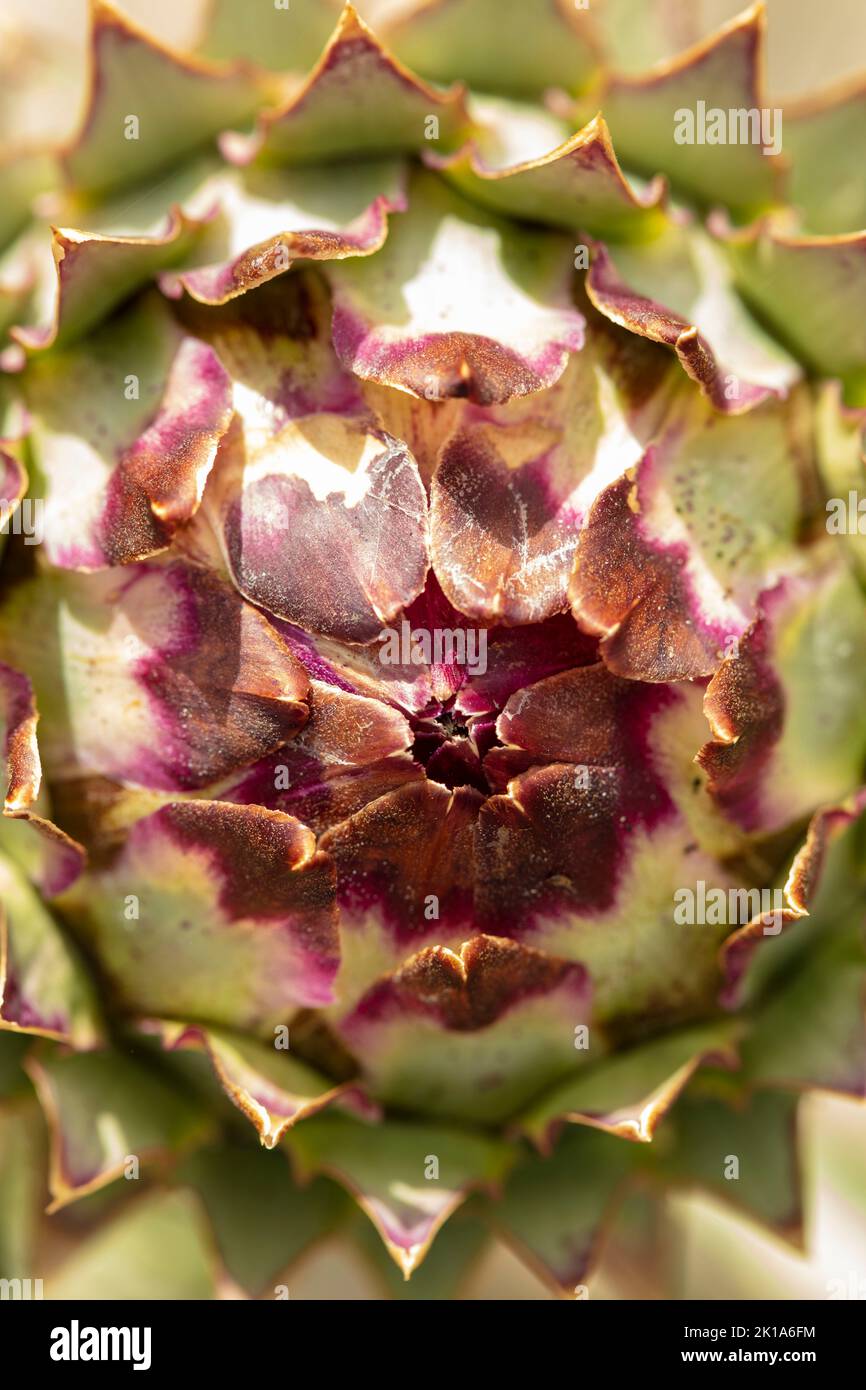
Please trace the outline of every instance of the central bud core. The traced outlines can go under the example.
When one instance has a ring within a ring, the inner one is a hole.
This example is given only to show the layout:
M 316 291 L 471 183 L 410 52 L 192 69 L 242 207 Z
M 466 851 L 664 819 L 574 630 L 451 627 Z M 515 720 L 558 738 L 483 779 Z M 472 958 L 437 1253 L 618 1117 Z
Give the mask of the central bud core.
M 465 737 L 469 736 L 469 726 L 465 716 L 453 710 L 446 710 L 435 717 L 435 723 L 439 725 L 447 738 Z
M 453 708 L 445 708 L 435 715 L 416 718 L 413 722 L 415 737 L 411 753 L 416 761 L 424 766 L 429 778 L 452 789 L 470 785 L 487 797 L 491 790 L 483 769 L 483 757 L 497 741 L 491 720 L 468 716 Z

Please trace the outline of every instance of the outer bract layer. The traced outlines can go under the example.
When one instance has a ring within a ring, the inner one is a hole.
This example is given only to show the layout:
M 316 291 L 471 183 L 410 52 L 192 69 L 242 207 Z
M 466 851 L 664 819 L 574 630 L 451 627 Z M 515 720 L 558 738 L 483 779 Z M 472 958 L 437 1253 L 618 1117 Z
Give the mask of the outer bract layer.
M 565 1297 L 588 1278 L 602 1231 L 625 1194 L 687 1183 L 722 1195 L 796 1240 L 802 1223 L 794 1124 L 798 1093 L 815 1086 L 864 1097 L 864 501 L 866 258 L 861 91 L 778 116 L 761 86 L 764 11 L 759 4 L 711 37 L 688 33 L 691 9 L 650 0 L 583 10 L 562 0 L 440 0 L 275 6 L 255 25 L 243 0 L 212 0 L 198 53 L 172 52 L 102 0 L 93 0 L 88 98 L 79 129 L 62 148 L 11 149 L 0 169 L 0 461 L 5 542 L 0 591 L 0 726 L 6 773 L 0 859 L 0 1277 L 30 1277 L 49 1248 L 69 1250 L 47 1284 L 55 1297 L 268 1297 L 310 1245 L 338 1228 L 372 1260 L 394 1295 L 451 1298 L 496 1231 Z M 47 1241 L 36 1207 L 58 1212 L 85 1197 L 74 1243 Z M 149 1191 L 124 1210 L 130 1163 Z

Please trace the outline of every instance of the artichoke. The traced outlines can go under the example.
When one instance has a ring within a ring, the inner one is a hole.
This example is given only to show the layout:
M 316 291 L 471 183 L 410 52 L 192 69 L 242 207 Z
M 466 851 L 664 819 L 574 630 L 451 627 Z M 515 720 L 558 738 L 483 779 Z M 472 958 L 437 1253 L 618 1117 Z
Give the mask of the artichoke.
M 195 53 L 171 50 L 102 0 L 93 0 L 86 111 L 72 140 L 8 143 L 0 172 L 0 333 L 4 550 L 0 615 L 0 697 L 7 782 L 0 850 L 0 1277 L 46 1280 L 50 1297 L 286 1297 L 295 1260 L 333 1233 L 359 1248 L 393 1296 L 451 1299 L 492 1239 L 505 1239 L 561 1296 L 582 1297 L 602 1237 L 647 1260 L 663 1239 L 666 1191 L 699 1187 L 802 1242 L 797 1122 L 804 1091 L 864 1095 L 864 767 L 866 320 L 863 87 L 776 110 L 761 85 L 765 14 L 758 4 L 709 38 L 692 32 L 692 8 L 645 0 L 376 0 L 340 9 L 333 0 L 213 0 Z M 49 86 L 67 94 L 70 72 L 51 69 Z

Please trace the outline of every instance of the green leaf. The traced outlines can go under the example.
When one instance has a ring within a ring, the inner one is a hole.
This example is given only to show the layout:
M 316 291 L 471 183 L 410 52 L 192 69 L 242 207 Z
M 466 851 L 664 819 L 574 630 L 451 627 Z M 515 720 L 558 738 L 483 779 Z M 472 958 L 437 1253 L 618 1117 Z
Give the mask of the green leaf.
M 78 952 L 38 894 L 11 859 L 0 854 L 0 1029 L 36 1034 L 67 1042 L 83 1050 L 97 1045 L 102 1029 L 94 988 Z
M 861 931 L 866 904 L 862 849 L 865 824 L 866 790 L 862 789 L 841 804 L 823 807 L 811 818 L 803 843 L 798 847 L 779 893 L 781 907 L 762 903 L 760 912 L 753 909 L 751 921 L 727 939 L 721 952 L 727 978 L 723 998 L 725 1006 L 738 1008 L 779 994 L 779 990 L 796 970 L 808 971 L 813 951 L 818 954 L 830 940 L 842 938 L 862 944 Z
M 230 1275 L 253 1297 L 274 1296 L 274 1284 L 314 1244 L 329 1233 L 344 1219 L 349 1204 L 345 1195 L 336 1184 L 320 1179 L 300 1189 L 295 1183 L 284 1154 L 271 1155 L 260 1149 L 207 1147 L 193 1155 L 179 1168 L 178 1179 L 198 1191 L 212 1224 L 223 1261 Z
M 590 1018 L 591 982 L 582 965 L 557 959 L 505 938 L 476 935 L 457 951 L 432 946 L 413 955 L 394 973 L 378 980 L 339 1026 L 340 1037 L 362 1062 L 373 1095 L 398 1108 L 413 1109 L 438 1118 L 482 1124 L 504 1121 L 543 1087 L 570 1074 L 586 1062 L 586 1054 L 575 1047 L 575 1029 Z
M 827 501 L 825 505 L 828 521 L 837 511 L 839 498 L 845 503 L 845 517 L 841 524 L 843 541 L 862 580 L 866 579 L 866 527 L 861 534 L 862 511 L 856 510 L 866 493 L 866 410 L 847 408 L 843 402 L 840 382 L 823 382 L 816 390 L 815 422 L 817 461 Z M 855 512 L 853 518 L 848 514 L 853 492 Z
M 573 612 L 584 627 L 601 635 L 604 660 L 620 676 L 648 681 L 678 681 L 711 675 L 753 622 L 762 591 L 799 561 L 796 543 L 803 514 L 802 481 L 810 462 L 811 420 L 808 396 L 802 391 L 789 403 L 771 402 L 745 415 L 720 416 L 695 392 L 685 387 L 639 462 L 597 495 L 583 529 L 569 588 Z
M 45 1295 L 52 1300 L 87 1300 L 172 1301 L 212 1299 L 218 1292 L 218 1276 L 211 1241 L 199 1203 L 190 1192 L 174 1192 L 145 1196 L 88 1238 L 83 1239 L 53 1277 L 46 1281 Z
M 577 91 L 589 80 L 598 60 L 589 21 L 566 0 L 535 0 L 531 7 L 522 0 L 433 0 L 429 4 L 413 5 L 407 14 L 385 29 L 387 40 L 408 66 L 439 82 L 461 79 L 479 91 L 536 97 L 551 86 Z
M 785 397 L 802 375 L 799 365 L 757 322 L 737 293 L 733 274 L 723 252 L 696 224 L 682 220 L 670 223 L 651 240 L 634 245 L 595 248 L 586 280 L 586 291 L 594 306 L 615 324 L 674 350 L 685 373 L 694 380 L 717 411 L 734 415 L 746 413 L 772 396 Z
M 18 1096 L 23 1093 L 29 1093 L 32 1088 L 22 1064 L 33 1043 L 32 1038 L 25 1034 L 0 1032 L 0 1099 Z
M 173 1091 L 157 1073 L 130 1057 L 114 1052 L 66 1053 L 48 1050 L 27 1060 L 27 1069 L 37 1090 L 51 1133 L 50 1212 L 105 1186 L 122 1176 L 131 1181 L 139 1178 L 138 1163 L 173 1154 L 202 1136 L 206 1127 L 201 1113 L 183 1094 Z
M 0 1279 L 32 1279 L 42 1277 L 42 1271 L 35 1265 L 40 1202 L 43 1198 L 45 1155 L 44 1134 L 37 1107 L 25 1098 L 15 1103 L 7 1101 L 0 1104 Z
M 715 739 L 701 750 L 698 761 L 709 774 L 711 792 L 728 815 L 748 831 L 774 832 L 809 814 L 820 805 L 841 799 L 860 785 L 866 748 L 866 712 L 862 697 L 862 672 L 866 656 L 866 618 L 861 591 L 833 537 L 810 550 L 800 565 L 761 596 L 755 621 L 741 638 L 736 652 L 725 659 L 707 689 L 704 706 Z
M 0 178 L 3 188 L 3 198 L 0 204 L 0 249 L 5 248 L 29 221 L 34 199 L 55 182 L 57 171 L 53 155 L 29 150 L 25 153 L 13 153 L 0 161 Z
M 45 326 L 16 328 L 12 336 L 24 347 L 33 351 L 66 346 L 80 338 L 109 316 L 111 311 L 152 279 L 156 273 L 183 263 L 202 234 L 203 223 L 187 217 L 175 207 L 167 216 L 164 229 L 154 236 L 107 236 L 70 229 L 54 228 L 52 245 L 56 267 L 57 285 L 53 320 Z
M 282 106 L 260 117 L 258 133 L 250 140 L 232 140 L 224 145 L 226 153 L 244 163 L 256 154 L 267 161 L 291 163 L 318 163 L 325 160 L 418 151 L 434 139 L 447 149 L 456 147 L 473 129 L 460 87 L 443 93 L 429 87 L 399 65 L 358 16 L 351 4 L 347 4 L 324 54 L 302 88 Z
M 601 104 L 619 157 L 624 166 L 649 177 L 664 170 L 676 190 L 707 205 L 725 204 L 747 218 L 773 201 L 779 176 L 779 161 L 763 151 L 761 144 L 726 130 L 726 143 L 704 143 L 700 111 L 721 111 L 727 125 L 729 112 L 771 110 L 760 88 L 765 21 L 764 6 L 756 4 L 704 41 L 647 75 L 612 78 L 603 94 Z M 690 131 L 681 112 L 692 112 L 695 129 Z M 689 138 L 679 141 L 678 132 Z
M 65 155 L 65 169 L 77 193 L 101 195 L 142 181 L 196 150 L 221 130 L 249 116 L 266 94 L 258 81 L 239 66 L 219 67 L 174 53 L 134 25 L 104 0 L 94 0 L 92 11 L 92 76 L 85 117 L 80 131 Z
M 520 1120 L 520 1129 L 542 1147 L 548 1144 L 554 1131 L 565 1121 L 586 1125 L 634 1141 L 651 1143 L 658 1124 L 701 1064 L 708 1060 L 737 1059 L 733 1046 L 742 1028 L 738 1022 L 724 1020 L 658 1037 L 604 1059 L 577 1078 L 552 1090 L 542 1101 L 532 1106 Z
M 329 1114 L 317 1116 L 291 1132 L 286 1141 L 301 1178 L 320 1172 L 336 1178 L 354 1197 L 376 1227 L 394 1261 L 408 1279 L 426 1255 L 439 1230 L 473 1189 L 498 1187 L 513 1158 L 510 1149 L 500 1141 L 453 1128 L 399 1122 L 379 1126 L 364 1125 L 344 1117 Z
M 636 193 L 622 175 L 604 119 L 600 115 L 565 142 L 556 141 L 556 147 L 546 147 L 540 156 L 520 162 L 490 165 L 485 157 L 483 141 L 476 141 L 451 157 L 428 156 L 427 160 L 464 194 L 498 213 L 528 221 L 541 222 L 569 231 L 584 230 L 593 236 L 639 240 L 660 231 L 666 224 L 663 185 L 655 184 L 644 193 Z
M 745 1211 L 749 1215 L 797 1240 L 802 1220 L 800 1180 L 797 1141 L 797 1097 L 774 1091 L 759 1092 L 747 1098 L 731 1090 L 736 1083 L 720 1080 L 718 1089 L 731 1093 L 728 1100 L 712 1096 L 710 1074 L 702 1075 L 660 1128 L 654 1145 L 647 1151 L 651 1171 L 664 1183 L 701 1188 Z
M 866 86 L 860 80 L 837 91 L 833 90 L 823 97 L 795 103 L 785 111 L 785 154 L 792 163 L 788 198 L 801 214 L 805 230 L 817 234 L 835 234 L 855 231 L 866 226 L 866 184 L 862 176 L 866 152 Z
M 171 1051 L 192 1048 L 205 1052 L 226 1095 L 254 1125 L 265 1149 L 274 1149 L 293 1125 L 335 1102 L 358 1109 L 361 1114 L 375 1113 L 375 1107 L 365 1101 L 358 1089 L 350 1084 L 337 1085 L 288 1053 L 249 1037 L 223 1029 L 201 1027 L 179 1023 L 164 1023 L 153 1025 L 161 1033 L 164 1046 Z
M 84 876 L 63 901 L 82 937 L 97 954 L 119 1007 L 128 1014 L 198 1021 L 266 1035 L 297 1008 L 331 1003 L 338 962 L 333 865 L 315 849 L 315 836 L 294 817 L 254 805 L 192 800 L 173 802 L 133 825 L 123 848 L 111 865 Z
M 202 304 L 222 304 L 285 273 L 298 262 L 349 258 L 379 252 L 388 234 L 390 213 L 406 210 L 406 169 L 401 159 L 387 158 L 290 168 L 255 164 L 242 168 L 222 169 L 204 178 L 183 202 L 186 212 L 209 218 L 206 233 L 187 260 L 195 264 L 178 272 L 178 284 Z
M 838 1090 L 863 1098 L 866 1094 L 866 952 L 862 937 L 857 941 L 848 936 L 811 947 L 800 967 L 787 980 L 783 980 L 758 1010 L 742 1048 L 745 1075 L 757 1085 L 807 1090 L 814 1087 Z M 860 903 L 860 927 L 866 919 L 866 901 Z M 815 929 L 811 920 L 803 925 L 804 935 Z
M 529 1155 L 517 1166 L 507 1184 L 502 1200 L 490 1212 L 494 1225 L 519 1254 L 561 1297 L 578 1297 L 593 1265 L 604 1228 L 612 1217 L 625 1181 L 635 1170 L 638 1146 L 623 1143 L 617 1137 L 577 1126 L 564 1131 L 551 1157 Z
M 470 1199 L 465 1208 L 458 1211 L 445 1225 L 421 1265 L 407 1282 L 388 1254 L 372 1225 L 364 1219 L 358 1222 L 352 1233 L 352 1238 L 371 1265 L 392 1301 L 453 1301 L 460 1298 L 462 1288 L 490 1241 L 490 1231 L 478 1212 L 470 1211 L 474 1199 Z
M 278 72 L 307 70 L 319 57 L 339 18 L 341 6 L 339 0 L 289 0 L 288 4 L 275 5 L 274 0 L 208 0 L 206 7 L 206 27 L 198 50 L 207 58 L 223 60 L 242 58 Z
M 611 68 L 619 73 L 638 73 L 674 56 L 698 38 L 700 18 L 691 0 L 606 0 L 594 16 L 600 28 L 603 48 Z
M 743 232 L 728 232 L 717 224 L 730 258 L 737 284 L 744 296 L 789 350 L 820 375 L 841 377 L 850 405 L 866 405 L 866 231 L 827 237 L 797 237 L 774 231 L 771 223 L 759 223 Z

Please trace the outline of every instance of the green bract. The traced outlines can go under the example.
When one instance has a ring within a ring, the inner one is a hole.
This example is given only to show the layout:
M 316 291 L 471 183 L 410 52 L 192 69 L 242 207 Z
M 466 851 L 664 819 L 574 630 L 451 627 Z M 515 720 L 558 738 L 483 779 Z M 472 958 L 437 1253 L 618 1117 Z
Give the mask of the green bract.
M 313 1243 L 338 1231 L 372 1261 L 392 1294 L 451 1299 L 492 1238 L 505 1238 L 562 1295 L 580 1292 L 613 1212 L 679 1185 L 703 1187 L 798 1240 L 797 1097 L 808 1088 L 866 1092 L 863 769 L 866 757 L 863 452 L 866 423 L 866 125 L 862 89 L 791 109 L 771 107 L 762 87 L 763 6 L 679 54 L 669 4 L 615 0 L 586 9 L 558 0 L 370 0 L 359 13 L 324 0 L 213 0 L 197 55 L 178 54 L 93 0 L 89 97 L 78 133 L 62 149 L 9 147 L 0 166 L 0 455 L 5 543 L 0 594 L 0 710 L 7 783 L 0 846 L 0 1278 L 45 1278 L 47 1296 L 199 1298 L 235 1289 L 272 1298 Z M 74 1239 L 50 1266 L 43 1210 Z

